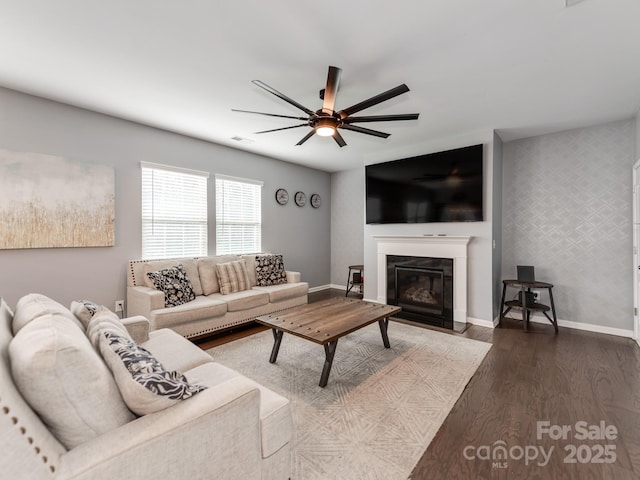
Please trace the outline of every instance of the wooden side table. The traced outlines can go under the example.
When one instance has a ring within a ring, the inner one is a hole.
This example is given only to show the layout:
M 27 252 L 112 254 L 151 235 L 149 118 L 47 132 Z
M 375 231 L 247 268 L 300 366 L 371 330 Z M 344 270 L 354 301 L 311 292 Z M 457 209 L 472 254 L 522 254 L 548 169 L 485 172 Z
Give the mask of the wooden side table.
M 364 276 L 363 278 L 364 265 L 350 265 L 349 267 L 347 285 L 345 296 L 348 296 L 351 290 L 355 287 L 357 287 L 360 294 L 363 294 Z M 355 275 L 357 273 L 355 280 L 352 276 L 352 270 Z
M 508 280 L 503 280 L 503 287 L 501 303 L 501 309 L 499 321 L 499 326 L 505 315 L 512 309 L 518 309 L 522 310 L 522 317 L 524 330 L 527 331 L 530 318 L 531 312 L 542 312 L 554 327 L 556 333 L 558 333 L 558 327 L 556 314 L 552 291 L 553 285 L 549 283 L 537 281 L 529 282 L 510 279 Z M 547 289 L 549 295 L 550 305 L 534 302 L 527 302 L 527 293 L 530 293 L 532 288 L 539 289 Z M 507 287 L 520 288 L 520 294 L 518 299 L 505 301 Z M 547 313 L 551 311 L 552 317 Z

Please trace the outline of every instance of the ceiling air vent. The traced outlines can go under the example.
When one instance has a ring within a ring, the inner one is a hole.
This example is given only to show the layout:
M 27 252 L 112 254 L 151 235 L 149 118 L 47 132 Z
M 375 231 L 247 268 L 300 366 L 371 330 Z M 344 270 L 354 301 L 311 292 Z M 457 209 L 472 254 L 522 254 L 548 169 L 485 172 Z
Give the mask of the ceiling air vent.
M 249 144 L 254 142 L 254 140 L 238 136 L 233 136 L 235 137 L 231 137 L 231 139 L 240 143 L 242 143 Z

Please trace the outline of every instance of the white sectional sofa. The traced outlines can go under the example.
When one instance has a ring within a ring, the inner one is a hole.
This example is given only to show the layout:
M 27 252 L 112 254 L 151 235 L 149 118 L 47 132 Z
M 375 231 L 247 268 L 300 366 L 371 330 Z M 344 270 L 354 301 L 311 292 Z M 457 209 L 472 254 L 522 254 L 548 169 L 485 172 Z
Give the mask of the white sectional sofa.
M 256 255 L 230 255 L 178 258 L 158 260 L 132 260 L 128 261 L 127 286 L 127 315 L 141 315 L 149 319 L 152 330 L 168 327 L 187 338 L 195 338 L 250 322 L 257 316 L 275 312 L 308 303 L 308 283 L 301 281 L 300 272 L 284 271 L 282 255 L 258 254 Z M 167 306 L 167 295 L 157 288 L 147 274 L 176 266 L 181 264 L 195 294 L 195 299 L 176 306 Z M 218 275 L 219 266 L 242 261 L 247 269 L 249 283 L 244 289 L 230 293 L 221 291 Z M 269 281 L 265 282 L 260 265 L 268 256 L 277 263 L 279 257 L 282 274 L 281 283 L 269 285 Z
M 122 478 L 153 480 L 168 478 L 236 480 L 240 479 L 287 480 L 291 474 L 290 456 L 293 428 L 290 404 L 287 399 L 213 360 L 210 356 L 177 333 L 168 329 L 149 331 L 149 322 L 142 316 L 122 320 L 103 308 L 81 315 L 42 295 L 30 293 L 18 301 L 14 313 L 0 298 L 0 478 L 16 480 L 110 480 Z M 178 399 L 174 398 L 175 390 L 159 392 L 140 384 L 126 367 L 126 357 L 114 349 L 113 336 L 124 339 L 137 349 L 143 347 L 167 370 L 182 372 L 189 385 L 200 390 Z M 147 409 L 153 407 L 147 414 L 134 414 L 133 410 Z M 151 395 L 151 403 L 140 398 Z

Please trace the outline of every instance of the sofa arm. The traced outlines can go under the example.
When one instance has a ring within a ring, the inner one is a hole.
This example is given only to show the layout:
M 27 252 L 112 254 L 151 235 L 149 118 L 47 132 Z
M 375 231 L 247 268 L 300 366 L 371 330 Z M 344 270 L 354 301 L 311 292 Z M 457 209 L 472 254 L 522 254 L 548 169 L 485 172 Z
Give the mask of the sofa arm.
M 236 377 L 213 388 L 208 389 L 163 411 L 141 417 L 73 449 L 62 455 L 56 478 L 79 480 L 111 480 L 121 478 L 132 478 L 143 480 L 156 480 L 160 478 L 210 478 L 235 480 L 241 478 L 261 478 L 261 460 L 260 423 L 259 417 L 260 390 L 245 377 Z
M 285 274 L 286 272 L 287 283 L 297 283 L 301 282 L 301 274 L 300 272 L 286 271 Z
M 147 318 L 150 318 L 151 311 L 165 307 L 164 292 L 145 286 L 127 286 L 127 314 L 132 316 L 141 315 Z
M 140 314 L 135 316 L 129 317 L 122 319 L 123 324 L 135 342 L 139 344 L 145 342 L 149 339 L 150 324 L 148 319 Z

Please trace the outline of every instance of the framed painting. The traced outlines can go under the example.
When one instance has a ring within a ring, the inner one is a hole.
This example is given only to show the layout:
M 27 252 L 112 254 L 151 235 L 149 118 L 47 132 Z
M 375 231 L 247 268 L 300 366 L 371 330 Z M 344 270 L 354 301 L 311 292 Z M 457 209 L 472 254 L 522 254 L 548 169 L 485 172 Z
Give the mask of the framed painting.
M 0 249 L 114 246 L 115 236 L 115 173 L 113 167 L 74 161 L 56 156 L 26 152 L 16 152 L 0 149 Z

